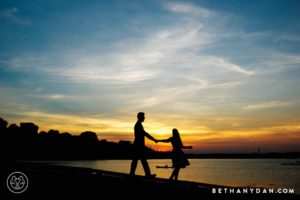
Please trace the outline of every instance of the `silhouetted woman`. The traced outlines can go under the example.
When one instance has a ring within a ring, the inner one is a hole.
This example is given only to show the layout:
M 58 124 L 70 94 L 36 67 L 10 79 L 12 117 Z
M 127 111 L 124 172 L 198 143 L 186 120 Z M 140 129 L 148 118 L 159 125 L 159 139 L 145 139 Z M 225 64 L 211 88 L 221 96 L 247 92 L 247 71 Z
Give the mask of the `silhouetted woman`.
M 173 129 L 172 133 L 172 137 L 169 138 L 164 140 L 158 140 L 158 142 L 171 142 L 173 148 L 172 153 L 172 159 L 173 167 L 174 169 L 170 178 L 172 180 L 178 180 L 178 175 L 181 168 L 184 168 L 190 164 L 188 160 L 185 156 L 183 150 L 182 152 L 182 148 L 191 149 L 192 149 L 192 146 L 183 146 L 180 136 L 180 135 L 177 129 Z

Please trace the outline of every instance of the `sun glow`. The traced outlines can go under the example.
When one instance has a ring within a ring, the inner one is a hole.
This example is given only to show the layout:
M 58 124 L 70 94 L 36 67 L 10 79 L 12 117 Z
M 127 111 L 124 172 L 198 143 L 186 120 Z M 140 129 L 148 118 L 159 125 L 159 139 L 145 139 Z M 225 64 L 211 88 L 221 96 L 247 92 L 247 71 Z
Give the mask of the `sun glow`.
M 283 148 L 289 148 L 295 151 L 300 148 L 296 141 L 300 141 L 300 126 L 298 122 L 274 125 L 267 127 L 254 127 L 242 129 L 234 127 L 230 129 L 224 119 L 221 122 L 225 125 L 221 127 L 219 125 L 214 128 L 209 126 L 204 119 L 200 120 L 204 123 L 199 124 L 198 120 L 183 120 L 177 117 L 161 118 L 157 116 L 146 116 L 146 120 L 143 124 L 145 130 L 156 139 L 166 139 L 172 136 L 172 128 L 178 128 L 182 141 L 184 145 L 193 145 L 193 152 L 210 152 L 231 151 L 238 151 L 238 149 L 246 151 L 254 151 L 258 145 L 263 145 L 265 150 L 276 150 L 276 146 Z M 61 132 L 68 132 L 75 135 L 85 131 L 92 131 L 97 133 L 99 140 L 105 139 L 109 141 L 119 142 L 121 140 L 133 142 L 134 138 L 134 132 L 133 127 L 136 122 L 136 118 L 135 114 L 130 115 L 110 116 L 78 116 L 58 114 L 51 114 L 36 111 L 23 113 L 25 117 L 18 121 L 12 121 L 8 123 L 33 122 L 39 126 L 39 131 L 47 131 L 51 129 L 59 130 Z M 146 138 L 146 145 L 156 150 L 163 151 L 170 151 L 172 148 L 170 143 L 156 143 Z M 241 124 L 241 121 L 235 120 L 236 123 Z M 232 119 L 229 119 L 229 123 L 233 123 Z

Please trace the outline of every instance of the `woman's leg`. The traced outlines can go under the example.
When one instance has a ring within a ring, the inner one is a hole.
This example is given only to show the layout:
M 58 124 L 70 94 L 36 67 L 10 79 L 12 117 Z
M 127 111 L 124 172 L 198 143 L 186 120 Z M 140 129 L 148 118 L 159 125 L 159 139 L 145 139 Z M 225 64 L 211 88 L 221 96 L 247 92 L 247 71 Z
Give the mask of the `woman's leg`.
M 178 180 L 178 177 L 180 168 L 175 168 L 174 171 L 174 180 Z
M 172 180 L 174 178 L 176 169 L 175 167 L 169 179 Z

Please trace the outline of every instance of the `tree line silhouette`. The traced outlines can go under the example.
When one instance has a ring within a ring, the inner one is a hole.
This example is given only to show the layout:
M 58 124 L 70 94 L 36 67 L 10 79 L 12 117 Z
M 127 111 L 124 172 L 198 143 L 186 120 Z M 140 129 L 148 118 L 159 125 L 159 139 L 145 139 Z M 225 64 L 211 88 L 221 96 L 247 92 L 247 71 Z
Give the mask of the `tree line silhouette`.
M 105 139 L 99 140 L 96 133 L 91 131 L 85 131 L 78 135 L 73 135 L 66 132 L 60 133 L 58 130 L 40 131 L 38 126 L 31 122 L 21 122 L 19 126 L 15 124 L 8 124 L 7 121 L 0 117 L 0 154 L 2 159 L 7 160 L 70 160 L 103 159 L 131 159 L 133 154 L 133 146 L 131 141 L 120 140 L 119 142 L 112 142 Z M 257 153 L 219 153 L 197 154 L 186 154 L 188 158 L 300 158 L 300 152 L 289 152 L 281 153 L 277 152 L 263 153 Z M 146 147 L 146 153 L 148 158 L 171 158 L 171 152 L 164 152 L 154 151 L 153 149 Z
M 111 142 L 104 139 L 99 140 L 96 133 L 91 131 L 85 131 L 78 135 L 73 135 L 66 132 L 61 133 L 57 130 L 49 130 L 48 132 L 42 131 L 39 132 L 39 127 L 31 122 L 21 122 L 19 126 L 15 124 L 8 124 L 8 122 L 0 117 L 0 150 L 3 159 L 12 160 L 18 160 L 22 159 L 26 160 L 30 159 L 35 160 L 56 160 L 97 159 L 130 159 L 133 152 L 133 147 L 131 142 L 122 140 L 118 142 Z M 157 152 L 150 148 L 147 148 L 147 155 L 151 158 L 169 157 L 169 152 Z

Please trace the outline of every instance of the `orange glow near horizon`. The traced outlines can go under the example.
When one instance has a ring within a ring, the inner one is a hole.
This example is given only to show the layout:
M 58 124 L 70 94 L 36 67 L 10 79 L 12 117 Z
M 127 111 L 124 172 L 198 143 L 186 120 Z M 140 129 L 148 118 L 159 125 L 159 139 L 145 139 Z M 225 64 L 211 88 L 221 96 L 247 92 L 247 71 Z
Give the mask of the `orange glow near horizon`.
M 199 124 L 187 120 L 185 121 L 175 118 L 169 119 L 152 116 L 152 120 L 147 118 L 143 124 L 146 131 L 157 139 L 166 139 L 171 137 L 173 127 L 179 130 L 184 146 L 192 145 L 193 149 L 186 152 L 255 152 L 260 145 L 263 151 L 300 151 L 299 145 L 300 137 L 300 125 L 295 123 L 259 128 L 254 128 L 240 129 L 232 128 L 232 130 L 226 129 L 209 128 L 209 126 L 204 124 Z M 79 116 L 72 116 L 48 114 L 37 112 L 31 112 L 27 118 L 20 119 L 20 122 L 12 121 L 8 123 L 32 122 L 39 126 L 39 131 L 47 131 L 51 129 L 59 130 L 61 132 L 68 132 L 72 134 L 77 135 L 85 131 L 92 131 L 97 133 L 99 140 L 105 139 L 109 141 L 117 142 L 121 140 L 133 141 L 133 128 L 136 121 L 135 117 L 125 115 L 116 117 L 97 116 L 93 117 Z M 146 138 L 146 145 L 155 150 L 162 151 L 171 151 L 171 143 L 155 143 Z M 174 124 L 177 126 L 170 126 Z

